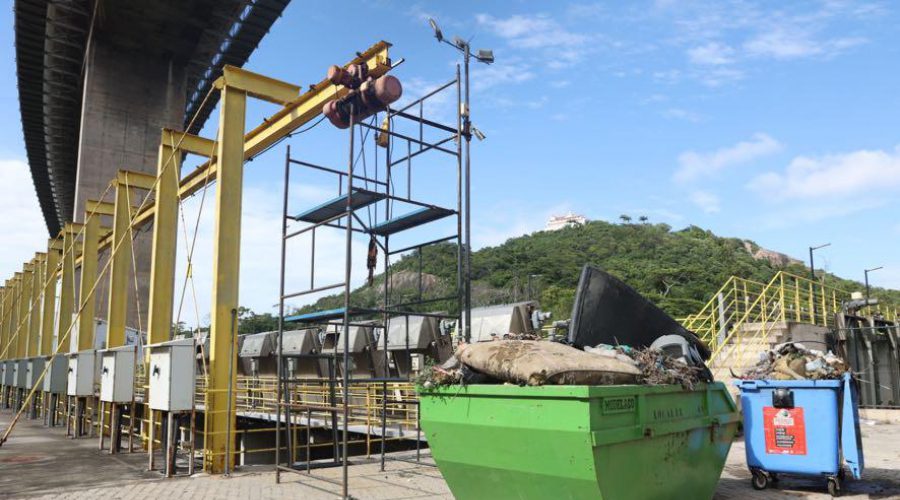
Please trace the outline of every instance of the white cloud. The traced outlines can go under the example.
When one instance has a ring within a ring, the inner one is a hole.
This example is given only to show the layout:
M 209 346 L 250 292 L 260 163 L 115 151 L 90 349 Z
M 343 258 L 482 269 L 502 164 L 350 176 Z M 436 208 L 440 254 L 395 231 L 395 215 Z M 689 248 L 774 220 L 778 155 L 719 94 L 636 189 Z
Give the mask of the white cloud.
M 506 202 L 500 207 L 490 207 L 486 210 L 473 212 L 473 226 L 472 231 L 473 249 L 477 250 L 484 247 L 500 245 L 508 239 L 532 233 L 543 229 L 551 216 L 562 214 L 572 211 L 571 204 L 567 202 L 544 208 L 530 207 L 517 202 Z
M 498 37 L 505 39 L 511 48 L 519 50 L 540 51 L 545 60 L 544 64 L 552 69 L 565 68 L 582 61 L 593 49 L 598 37 L 568 30 L 564 26 L 547 14 L 515 15 L 505 18 L 497 18 L 487 14 L 475 15 L 476 23 L 486 28 Z
M 691 192 L 689 197 L 690 201 L 704 212 L 708 214 L 716 213 L 720 211 L 720 200 L 718 196 L 711 192 L 700 190 Z
M 529 66 L 516 59 L 511 59 L 504 62 L 500 62 L 489 65 L 476 65 L 472 70 L 472 87 L 474 91 L 483 91 L 496 86 L 522 83 L 532 79 L 536 76 L 531 70 Z
M 757 133 L 749 140 L 739 142 L 735 145 L 707 152 L 686 151 L 679 155 L 678 160 L 679 166 L 674 175 L 675 180 L 681 182 L 688 182 L 704 176 L 711 175 L 731 166 L 747 163 L 762 157 L 776 153 L 782 149 L 782 145 L 776 140 L 764 133 Z
M 700 65 L 722 65 L 734 63 L 734 56 L 735 52 L 733 48 L 724 44 L 716 42 L 712 42 L 689 49 L 688 54 L 689 59 L 692 63 Z
M 0 254 L 0 284 L 22 268 L 24 263 L 31 260 L 36 252 L 46 252 L 49 235 L 39 205 L 28 165 L 24 161 L 12 159 L 10 160 L 0 160 L 0 215 L 0 228 L 4 237 L 3 250 Z
M 497 35 L 510 41 L 511 45 L 518 48 L 575 47 L 585 46 L 590 40 L 589 36 L 568 31 L 548 15 L 543 14 L 531 15 L 514 15 L 502 20 L 486 14 L 478 14 L 475 21 L 488 28 Z
M 870 196 L 900 187 L 900 145 L 894 151 L 872 150 L 861 150 L 848 153 L 828 155 L 817 157 L 800 156 L 793 159 L 783 172 L 769 172 L 758 176 L 749 183 L 748 187 L 761 195 L 775 200 L 848 198 L 853 196 L 866 194 Z
M 851 48 L 865 43 L 866 39 L 859 37 L 844 37 L 826 40 L 816 39 L 813 34 L 804 32 L 794 27 L 785 26 L 761 33 L 746 42 L 743 47 L 749 56 L 758 57 L 769 57 L 780 60 L 785 60 L 805 58 L 816 56 L 833 57 Z
M 693 123 L 697 123 L 703 120 L 704 117 L 698 113 L 681 108 L 673 107 L 674 108 L 669 108 L 663 112 L 663 116 L 667 118 L 686 121 Z

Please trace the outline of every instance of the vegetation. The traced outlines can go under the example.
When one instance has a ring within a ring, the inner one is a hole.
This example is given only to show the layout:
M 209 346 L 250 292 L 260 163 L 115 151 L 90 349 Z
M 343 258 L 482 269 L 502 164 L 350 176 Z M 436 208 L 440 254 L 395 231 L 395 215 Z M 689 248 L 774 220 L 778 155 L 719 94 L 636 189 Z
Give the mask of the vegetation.
M 498 246 L 482 249 L 472 254 L 473 306 L 479 306 L 533 298 L 540 301 L 542 309 L 552 311 L 554 318 L 569 318 L 580 271 L 584 264 L 596 265 L 622 279 L 674 317 L 681 317 L 698 312 L 723 283 L 732 275 L 767 283 L 779 269 L 805 276 L 809 271 L 801 262 L 788 262 L 782 265 L 755 258 L 741 239 L 719 237 L 694 225 L 674 232 L 667 224 L 649 224 L 644 216 L 633 224 L 631 217 L 623 214 L 621 225 L 598 221 L 554 231 L 543 231 L 511 239 Z M 427 282 L 421 287 L 425 298 L 446 296 L 455 287 L 457 250 L 454 245 L 444 244 L 425 248 L 420 262 Z M 413 253 L 394 265 L 393 279 L 401 278 L 392 288 L 392 302 L 417 297 L 420 288 L 417 276 L 420 261 L 418 253 Z M 353 292 L 352 302 L 356 307 L 375 306 L 381 302 L 384 279 L 380 275 L 372 287 L 363 287 Z M 851 291 L 862 290 L 863 284 L 826 273 L 823 278 L 828 285 Z M 304 308 L 300 312 L 340 307 L 342 298 L 332 295 Z M 891 303 L 900 303 L 900 291 L 873 288 L 872 295 Z M 455 310 L 458 306 L 453 302 L 430 304 L 431 309 Z M 759 246 L 749 241 L 750 250 L 756 252 Z

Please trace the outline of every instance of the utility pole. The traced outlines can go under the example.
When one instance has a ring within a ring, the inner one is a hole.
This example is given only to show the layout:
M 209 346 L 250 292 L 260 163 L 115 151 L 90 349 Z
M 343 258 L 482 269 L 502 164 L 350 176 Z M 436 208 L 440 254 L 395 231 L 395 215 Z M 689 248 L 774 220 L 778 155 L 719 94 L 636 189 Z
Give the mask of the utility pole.
M 812 323 L 815 324 L 816 314 L 817 316 L 816 305 L 816 301 L 814 296 L 816 279 L 814 263 L 814 251 L 823 248 L 827 247 L 831 245 L 831 243 L 827 243 L 822 245 L 809 247 L 810 269 L 810 275 L 812 282 L 812 292 L 813 296 L 811 297 L 812 309 L 811 311 L 812 315 Z

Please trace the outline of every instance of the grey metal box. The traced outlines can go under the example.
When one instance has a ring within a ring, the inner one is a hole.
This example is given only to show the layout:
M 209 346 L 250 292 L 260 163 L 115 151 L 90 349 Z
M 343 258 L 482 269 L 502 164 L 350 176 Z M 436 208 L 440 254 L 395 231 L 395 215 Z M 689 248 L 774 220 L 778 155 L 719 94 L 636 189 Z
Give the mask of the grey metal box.
M 42 374 L 45 368 L 45 361 L 44 357 L 36 357 L 34 358 L 30 358 L 27 363 L 26 376 L 26 388 L 31 389 L 38 385 L 38 381 Z
M 22 389 L 27 388 L 27 377 L 28 359 L 20 359 L 16 361 L 14 370 L 15 374 L 15 387 Z
M 67 395 L 79 397 L 94 396 L 94 388 L 99 379 L 99 371 L 100 366 L 97 362 L 96 350 L 88 350 L 69 354 L 68 365 Z
M 4 369 L 3 374 L 3 386 L 11 386 L 15 385 L 15 360 L 7 360 L 3 362 Z
M 267 357 L 274 354 L 277 343 L 277 332 L 265 332 L 249 335 L 244 335 L 244 341 L 239 352 L 239 356 L 243 358 L 249 357 L 254 358 Z
M 194 343 L 192 339 L 182 339 L 147 346 L 150 351 L 150 364 L 148 376 L 149 386 L 149 404 L 151 409 L 163 411 L 189 411 L 193 409 L 195 382 L 195 368 L 196 364 Z
M 436 317 L 412 316 L 405 317 L 401 316 L 390 320 L 387 339 L 387 350 L 421 350 L 426 349 L 439 337 L 439 321 Z
M 68 364 L 68 360 L 66 356 L 62 355 L 55 355 L 57 356 L 48 357 L 45 362 L 49 367 L 43 381 L 43 391 L 46 392 L 60 394 L 66 392 Z
M 136 351 L 136 346 L 124 346 L 115 348 L 98 351 L 101 359 L 100 394 L 100 401 L 118 403 L 129 403 L 133 400 L 134 392 L 134 374 Z

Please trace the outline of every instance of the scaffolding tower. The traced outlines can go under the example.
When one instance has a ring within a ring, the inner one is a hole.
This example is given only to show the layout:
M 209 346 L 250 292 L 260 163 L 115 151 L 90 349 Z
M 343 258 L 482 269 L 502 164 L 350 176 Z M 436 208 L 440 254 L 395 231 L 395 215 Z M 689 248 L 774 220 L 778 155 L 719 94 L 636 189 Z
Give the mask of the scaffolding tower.
M 280 471 L 300 472 L 323 466 L 343 466 L 342 495 L 348 496 L 348 456 L 351 385 L 381 383 L 380 442 L 381 466 L 384 471 L 387 445 L 388 383 L 410 382 L 410 372 L 402 373 L 390 357 L 410 355 L 409 317 L 433 318 L 460 328 L 467 290 L 463 256 L 469 237 L 463 224 L 463 202 L 469 195 L 468 171 L 464 170 L 463 140 L 468 139 L 464 119 L 460 68 L 452 80 L 397 109 L 389 109 L 357 122 L 349 121 L 349 158 L 346 169 L 337 169 L 294 158 L 288 145 L 285 155 L 277 364 L 276 481 L 280 480 Z M 296 169 L 337 178 L 337 195 L 326 202 L 296 213 L 291 210 L 291 183 Z M 368 286 L 375 288 L 373 273 L 379 249 L 382 254 L 382 280 L 377 305 L 354 303 L 353 296 L 353 245 L 354 237 L 368 240 Z M 426 248 L 444 244 L 454 249 L 456 261 L 455 283 L 448 284 L 448 292 L 425 293 L 423 254 Z M 317 237 L 327 230 L 344 233 L 344 281 L 322 285 L 317 280 Z M 328 325 L 338 331 L 334 344 L 306 354 L 284 354 L 285 327 L 290 323 L 307 328 Z M 286 358 L 313 360 L 322 366 L 320 382 L 327 384 L 324 401 L 296 400 L 294 387 L 312 380 L 286 374 Z M 288 241 L 302 237 L 309 240 L 309 263 L 308 282 L 303 290 L 287 290 Z M 327 416 L 319 421 L 330 423 L 334 457 L 328 464 L 312 460 L 309 443 L 314 413 Z M 286 317 L 285 301 L 338 289 L 342 305 Z M 370 351 L 375 353 L 369 374 L 355 373 L 351 363 L 351 336 L 357 341 L 361 327 L 380 334 L 366 338 Z M 405 256 L 413 264 L 417 291 L 392 297 L 395 288 L 392 266 Z M 387 350 L 391 320 L 406 322 L 406 349 Z M 305 460 L 295 461 L 296 428 L 306 422 Z M 424 226 L 436 227 L 438 221 L 454 221 L 453 234 L 435 237 L 426 230 L 413 231 Z M 425 115 L 443 106 L 449 109 L 455 99 L 454 112 L 441 114 L 455 116 L 456 124 L 448 125 Z M 444 206 L 430 202 L 441 192 L 446 198 L 450 186 L 454 187 L 455 206 Z M 416 406 L 416 446 L 418 459 L 420 431 Z M 443 156 L 444 170 L 434 168 L 436 156 Z M 415 172 L 419 162 L 429 164 L 429 171 Z M 283 434 L 289 458 L 282 460 Z M 413 187 L 427 180 L 432 190 Z M 392 249 L 392 238 L 403 243 Z

